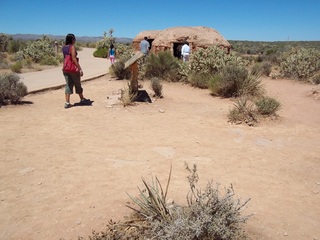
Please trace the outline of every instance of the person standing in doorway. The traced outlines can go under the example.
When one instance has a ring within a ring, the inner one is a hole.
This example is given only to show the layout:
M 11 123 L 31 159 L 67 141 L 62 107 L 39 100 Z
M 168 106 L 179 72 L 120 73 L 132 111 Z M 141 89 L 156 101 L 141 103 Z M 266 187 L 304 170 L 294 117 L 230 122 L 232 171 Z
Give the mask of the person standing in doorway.
M 63 71 L 63 74 L 66 81 L 65 92 L 65 103 L 64 108 L 69 108 L 73 105 L 70 104 L 70 95 L 73 94 L 73 87 L 75 87 L 75 92 L 79 95 L 80 99 L 80 104 L 85 104 L 91 100 L 84 98 L 83 93 L 83 89 L 81 85 L 81 77 L 83 76 L 83 72 L 81 66 L 80 66 L 75 45 L 76 39 L 74 34 L 67 34 L 65 42 L 65 46 L 63 46 L 62 51 L 65 59 L 67 55 L 71 55 L 72 60 L 74 64 L 75 64 L 79 71 L 77 72 L 71 72 L 73 73 Z
M 148 55 L 149 51 L 150 45 L 148 41 L 148 39 L 149 38 L 145 37 L 144 38 L 140 43 L 140 50 L 144 55 Z
M 110 59 L 111 64 L 114 64 L 116 52 L 113 44 L 111 44 L 109 49 L 108 56 Z
M 181 49 L 181 53 L 183 60 L 183 62 L 187 62 L 189 60 L 190 50 L 189 44 L 186 40 L 185 42 Z

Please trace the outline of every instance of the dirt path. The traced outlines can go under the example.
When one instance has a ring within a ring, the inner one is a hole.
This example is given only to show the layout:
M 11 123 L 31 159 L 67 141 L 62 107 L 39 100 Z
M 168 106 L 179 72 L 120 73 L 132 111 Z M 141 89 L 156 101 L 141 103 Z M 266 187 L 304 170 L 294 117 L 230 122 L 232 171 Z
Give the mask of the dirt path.
M 275 97 L 283 104 L 279 121 L 265 122 L 255 127 L 231 125 L 227 122 L 227 114 L 233 103 L 228 99 L 212 98 L 207 91 L 176 83 L 164 83 L 164 98 L 149 104 L 139 102 L 136 106 L 124 108 L 120 105 L 110 105 L 125 82 L 111 79 L 107 76 L 84 84 L 85 95 L 94 101 L 93 106 L 73 107 L 67 110 L 63 108 L 63 89 L 29 95 L 24 99 L 33 103 L 17 106 L 0 107 L 1 136 L 0 141 L 0 239 L 75 239 L 79 236 L 88 236 L 92 229 L 102 230 L 109 219 L 120 220 L 130 211 L 124 206 L 129 200 L 126 192 L 132 195 L 137 194 L 137 186 L 142 187 L 141 177 L 148 179 L 156 174 L 162 182 L 166 181 L 171 163 L 174 168 L 168 197 L 179 203 L 184 204 L 188 188 L 184 163 L 197 164 L 201 187 L 210 179 L 227 186 L 232 183 L 237 195 L 244 199 L 251 197 L 246 213 L 254 214 L 245 227 L 252 239 L 320 239 L 320 150 L 319 146 L 320 132 L 320 101 L 312 92 L 319 91 L 319 87 L 298 83 L 293 81 L 264 79 L 268 95 Z M 144 82 L 144 89 L 151 93 L 148 82 Z M 72 102 L 78 101 L 77 96 L 72 96 Z

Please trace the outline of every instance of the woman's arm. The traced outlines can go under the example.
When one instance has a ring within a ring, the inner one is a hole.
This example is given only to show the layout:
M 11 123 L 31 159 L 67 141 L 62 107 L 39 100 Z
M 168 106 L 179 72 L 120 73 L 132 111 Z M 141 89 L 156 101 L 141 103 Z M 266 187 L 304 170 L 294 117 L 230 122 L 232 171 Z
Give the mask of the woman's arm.
M 75 46 L 71 45 L 70 48 L 71 46 L 71 56 L 73 61 L 80 71 L 80 74 L 83 75 L 82 69 L 77 58 L 76 54 L 76 50 Z

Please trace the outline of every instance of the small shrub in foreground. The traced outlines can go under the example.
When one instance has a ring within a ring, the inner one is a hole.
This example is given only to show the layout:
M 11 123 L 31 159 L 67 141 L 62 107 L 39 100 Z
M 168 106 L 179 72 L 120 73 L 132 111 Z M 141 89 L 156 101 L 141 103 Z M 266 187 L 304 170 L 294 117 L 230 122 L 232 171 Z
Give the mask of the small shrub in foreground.
M 132 93 L 131 87 L 130 83 L 127 83 L 127 86 L 126 84 L 123 90 L 121 90 L 121 102 L 122 102 L 124 107 L 131 105 L 132 105 L 135 100 L 137 96 L 137 93 Z
M 15 103 L 19 102 L 28 92 L 27 93 L 27 88 L 23 83 L 19 81 L 20 79 L 18 75 L 13 73 L 6 73 L 8 74 L 4 74 L 0 75 L 0 105 L 4 104 Z
M 228 116 L 230 122 L 238 124 L 245 123 L 249 125 L 249 126 L 253 126 L 257 121 L 257 115 L 254 108 L 253 103 L 249 101 L 247 97 L 242 97 L 238 99 L 237 99 L 232 109 L 230 109 Z
M 10 66 L 10 68 L 13 72 L 17 73 L 21 73 L 21 71 L 23 67 L 22 61 L 19 61 L 15 63 Z
M 275 113 L 279 110 L 281 105 L 280 104 L 277 100 L 271 97 L 269 97 L 265 96 L 256 101 L 255 104 L 257 108 L 258 113 L 259 113 L 262 115 L 266 115 L 270 116 L 271 115 L 275 115 Z
M 94 231 L 91 240 L 105 240 L 114 239 L 119 240 L 132 239 L 183 240 L 206 240 L 217 239 L 222 240 L 239 239 L 247 239 L 242 226 L 247 221 L 250 216 L 242 216 L 242 212 L 246 205 L 250 199 L 243 202 L 239 199 L 235 199 L 235 194 L 232 185 L 223 192 L 219 191 L 219 184 L 214 185 L 210 181 L 204 190 L 200 189 L 197 184 L 199 178 L 197 172 L 196 165 L 193 165 L 192 171 L 186 163 L 186 168 L 190 174 L 188 178 L 190 188 L 190 192 L 187 194 L 188 206 L 183 206 L 167 201 L 167 197 L 168 189 L 171 177 L 171 168 L 165 189 L 157 178 L 153 179 L 151 185 L 142 179 L 145 189 L 139 189 L 139 197 L 133 197 L 129 196 L 134 202 L 138 208 L 127 206 L 135 212 L 129 219 L 122 223 L 116 223 L 111 220 L 107 225 L 106 231 L 98 233 Z
M 151 88 L 154 92 L 156 98 L 157 97 L 161 98 L 162 96 L 162 91 L 163 87 L 161 83 L 159 78 L 154 77 L 152 78 L 151 79 Z

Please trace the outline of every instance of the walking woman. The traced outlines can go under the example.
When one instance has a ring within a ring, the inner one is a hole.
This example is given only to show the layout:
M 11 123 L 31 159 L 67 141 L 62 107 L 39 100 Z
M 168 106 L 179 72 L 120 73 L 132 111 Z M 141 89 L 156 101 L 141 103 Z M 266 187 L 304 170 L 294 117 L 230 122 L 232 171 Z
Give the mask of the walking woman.
M 80 104 L 85 104 L 89 101 L 91 101 L 89 99 L 85 99 L 83 95 L 83 89 L 81 85 L 81 77 L 83 76 L 83 72 L 81 66 L 80 66 L 75 45 L 76 39 L 74 34 L 69 34 L 66 36 L 65 45 L 62 49 L 63 54 L 65 60 L 67 55 L 71 56 L 72 61 L 77 68 L 77 72 L 67 72 L 63 69 L 63 74 L 65 78 L 66 82 L 65 91 L 65 103 L 64 108 L 69 108 L 73 105 L 70 104 L 70 95 L 73 94 L 73 89 L 75 86 L 75 92 L 79 95 L 80 99 Z

